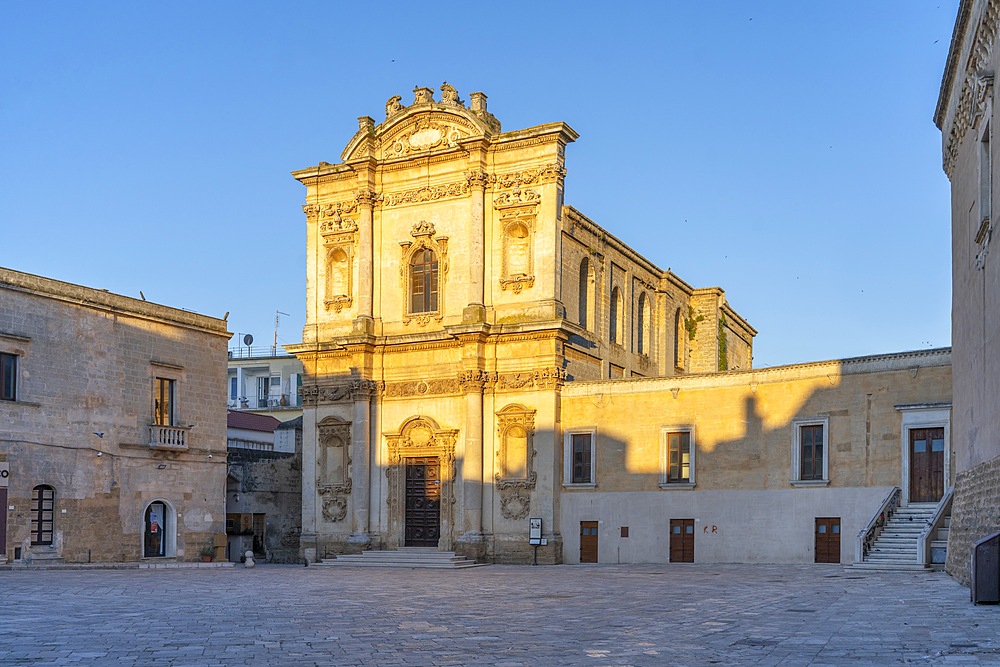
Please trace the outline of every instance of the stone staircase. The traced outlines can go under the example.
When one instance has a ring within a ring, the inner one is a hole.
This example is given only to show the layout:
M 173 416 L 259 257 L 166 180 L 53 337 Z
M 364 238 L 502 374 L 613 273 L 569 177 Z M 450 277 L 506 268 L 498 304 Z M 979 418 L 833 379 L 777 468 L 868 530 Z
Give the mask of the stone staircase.
M 912 503 L 907 506 L 901 506 L 895 510 L 862 563 L 854 563 L 853 568 L 862 569 L 926 571 L 930 569 L 927 565 L 918 562 L 918 539 L 936 512 L 937 503 Z M 940 529 L 934 544 L 946 548 L 947 532 L 944 528 L 943 544 Z
M 397 550 L 375 551 L 364 551 L 360 554 L 350 554 L 338 555 L 331 559 L 326 558 L 310 565 L 316 567 L 342 567 L 346 566 L 363 567 L 408 568 L 463 569 L 484 565 L 450 551 L 444 552 L 432 547 L 402 547 Z

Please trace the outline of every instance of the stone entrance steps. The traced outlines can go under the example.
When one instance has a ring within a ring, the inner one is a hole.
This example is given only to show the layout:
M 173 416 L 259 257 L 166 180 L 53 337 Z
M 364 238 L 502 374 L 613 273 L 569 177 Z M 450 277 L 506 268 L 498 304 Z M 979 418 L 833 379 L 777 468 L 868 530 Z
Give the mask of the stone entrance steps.
M 917 562 L 918 540 L 937 510 L 937 503 L 911 503 L 910 505 L 898 508 L 892 515 L 863 562 L 853 564 L 852 569 L 919 571 L 931 571 L 927 565 Z
M 397 550 L 373 551 L 364 551 L 360 554 L 348 554 L 338 555 L 332 559 L 327 559 L 311 564 L 318 567 L 341 567 L 345 566 L 366 567 L 457 569 L 485 566 L 451 551 L 440 551 L 432 547 L 402 547 Z

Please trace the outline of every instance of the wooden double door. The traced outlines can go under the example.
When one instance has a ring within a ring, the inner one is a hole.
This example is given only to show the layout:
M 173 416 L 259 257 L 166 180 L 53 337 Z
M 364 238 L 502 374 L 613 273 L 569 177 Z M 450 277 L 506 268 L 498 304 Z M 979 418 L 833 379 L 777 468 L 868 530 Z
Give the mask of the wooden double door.
M 671 563 L 694 563 L 694 519 L 670 519 L 669 558 Z
M 943 497 L 944 489 L 945 440 L 943 427 L 910 429 L 909 434 L 909 457 L 910 463 L 909 502 L 937 502 Z
M 817 517 L 815 521 L 815 563 L 840 563 L 841 541 L 841 521 L 839 517 Z
M 422 546 L 437 547 L 440 539 L 441 482 L 440 465 L 438 457 L 414 457 L 405 459 L 405 546 Z

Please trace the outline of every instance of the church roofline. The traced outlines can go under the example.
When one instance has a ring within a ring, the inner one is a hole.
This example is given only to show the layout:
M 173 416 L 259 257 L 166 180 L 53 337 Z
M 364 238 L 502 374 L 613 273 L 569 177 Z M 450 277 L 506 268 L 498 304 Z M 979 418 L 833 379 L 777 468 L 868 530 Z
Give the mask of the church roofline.
M 961 0 L 958 11 L 940 87 L 938 100 L 934 114 L 934 123 L 940 130 L 944 130 L 947 112 L 951 97 L 953 83 L 958 75 L 959 69 L 959 57 L 963 47 L 975 0 Z

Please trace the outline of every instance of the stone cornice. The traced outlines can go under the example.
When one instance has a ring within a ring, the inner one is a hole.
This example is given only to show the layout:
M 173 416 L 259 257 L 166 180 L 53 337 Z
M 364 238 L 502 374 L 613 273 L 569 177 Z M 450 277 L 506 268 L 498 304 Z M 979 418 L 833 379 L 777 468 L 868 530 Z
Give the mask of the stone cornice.
M 7 289 L 93 309 L 181 327 L 223 337 L 228 340 L 232 334 L 228 332 L 226 320 L 211 317 L 101 290 L 55 280 L 0 267 L 0 290 Z

